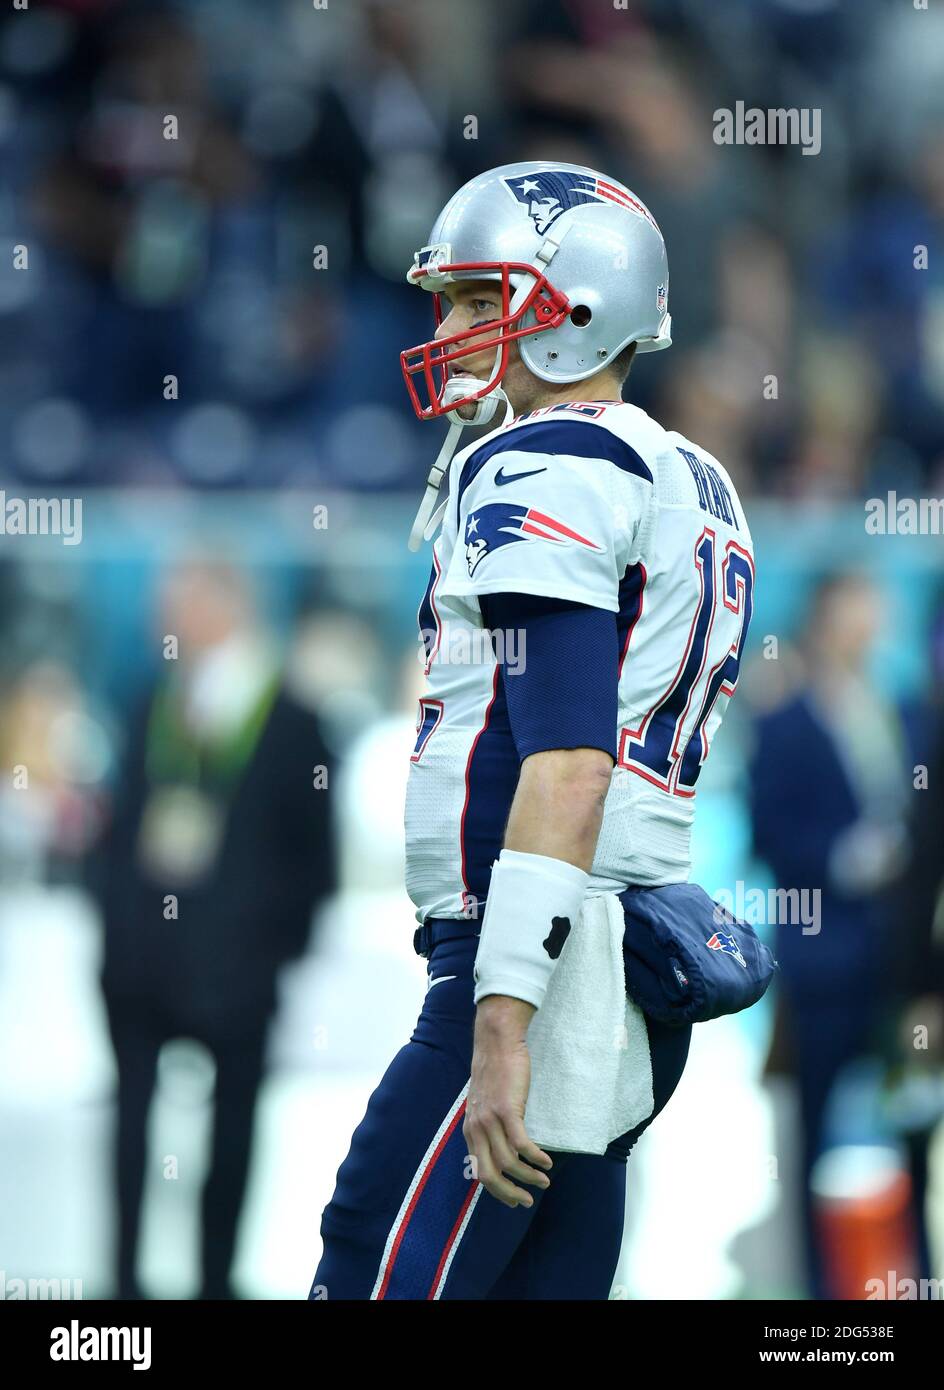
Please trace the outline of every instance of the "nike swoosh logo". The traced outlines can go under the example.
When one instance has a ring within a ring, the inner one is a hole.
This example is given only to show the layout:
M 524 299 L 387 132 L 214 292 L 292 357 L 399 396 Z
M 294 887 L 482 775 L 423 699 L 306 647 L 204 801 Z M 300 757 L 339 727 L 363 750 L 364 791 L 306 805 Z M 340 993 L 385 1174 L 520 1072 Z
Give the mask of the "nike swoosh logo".
M 499 486 L 505 485 L 513 482 L 542 472 L 547 471 L 546 467 L 520 472 L 513 474 L 505 474 L 500 466 L 494 477 L 495 484 Z
M 427 991 L 440 982 L 457 979 L 457 976 L 453 975 L 451 976 L 443 976 L 432 979 L 429 982 Z

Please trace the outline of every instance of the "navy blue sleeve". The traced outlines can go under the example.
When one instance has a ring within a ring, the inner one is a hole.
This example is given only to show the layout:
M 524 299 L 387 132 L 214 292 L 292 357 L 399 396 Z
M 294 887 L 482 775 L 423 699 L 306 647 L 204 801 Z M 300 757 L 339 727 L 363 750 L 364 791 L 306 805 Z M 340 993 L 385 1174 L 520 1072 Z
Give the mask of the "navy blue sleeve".
M 618 660 L 617 614 L 573 601 L 514 593 L 480 595 L 482 618 L 492 634 L 493 649 L 499 662 L 512 733 L 520 761 L 534 752 L 582 747 L 600 748 L 616 760 Z

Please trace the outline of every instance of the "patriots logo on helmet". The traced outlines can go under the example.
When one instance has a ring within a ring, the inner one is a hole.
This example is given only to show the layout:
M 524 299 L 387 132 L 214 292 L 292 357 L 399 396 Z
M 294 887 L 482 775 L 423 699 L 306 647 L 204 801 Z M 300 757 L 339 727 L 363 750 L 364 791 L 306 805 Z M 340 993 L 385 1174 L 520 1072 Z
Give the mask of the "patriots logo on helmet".
M 466 521 L 465 536 L 466 556 L 470 578 L 485 557 L 500 547 L 522 541 L 543 540 L 557 544 L 580 544 L 596 552 L 603 548 L 557 519 L 537 509 L 508 502 L 488 504 L 471 513 Z
M 714 933 L 706 943 L 708 949 L 719 950 L 734 957 L 742 967 L 746 969 L 746 962 L 733 935 L 729 933 L 719 931 Z
M 583 175 L 563 170 L 534 172 L 503 179 L 506 188 L 527 210 L 538 232 L 543 235 L 561 214 L 575 207 L 597 202 L 612 202 L 644 218 L 658 231 L 657 225 L 646 207 L 629 192 L 595 175 Z

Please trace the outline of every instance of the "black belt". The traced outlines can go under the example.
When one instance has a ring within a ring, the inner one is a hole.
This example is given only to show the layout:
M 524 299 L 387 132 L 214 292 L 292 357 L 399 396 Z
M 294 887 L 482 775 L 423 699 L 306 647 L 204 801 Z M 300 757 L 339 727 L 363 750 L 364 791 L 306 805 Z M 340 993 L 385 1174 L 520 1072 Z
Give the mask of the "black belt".
M 456 918 L 427 918 L 422 926 L 415 930 L 413 940 L 414 950 L 421 956 L 428 958 L 434 946 L 443 941 L 472 936 L 478 936 L 480 932 L 480 919 Z M 643 890 L 640 886 L 630 886 L 619 895 L 624 907 L 628 907 L 628 895 Z M 483 899 L 478 905 L 480 914 L 484 914 L 485 903 Z
M 415 952 L 428 959 L 434 947 L 444 941 L 467 937 L 478 937 L 480 930 L 480 921 L 462 918 L 449 919 L 441 918 L 427 918 L 422 925 L 414 932 L 413 943 Z

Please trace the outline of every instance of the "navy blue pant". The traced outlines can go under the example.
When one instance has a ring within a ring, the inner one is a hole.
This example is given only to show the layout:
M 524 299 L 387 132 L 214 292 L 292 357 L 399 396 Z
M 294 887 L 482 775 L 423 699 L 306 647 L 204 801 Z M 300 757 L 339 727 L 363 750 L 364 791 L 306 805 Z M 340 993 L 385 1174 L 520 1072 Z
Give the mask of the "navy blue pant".
M 473 1045 L 474 1009 L 472 972 L 478 940 L 475 934 L 437 941 L 429 956 L 429 988 L 411 1041 L 399 1051 L 370 1100 L 338 1175 L 335 1192 L 322 1217 L 323 1254 L 308 1298 L 332 1300 L 401 1299 L 608 1299 L 618 1261 L 623 1229 L 626 1160 L 635 1141 L 669 1099 L 681 1076 L 688 1054 L 691 1026 L 673 1027 L 648 1020 L 655 1106 L 652 1116 L 612 1143 L 604 1155 L 554 1153 L 548 1190 L 528 1187 L 535 1205 L 508 1209 L 471 1178 L 463 1127 Z

